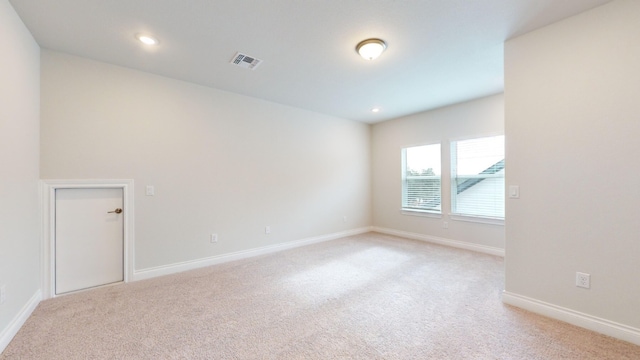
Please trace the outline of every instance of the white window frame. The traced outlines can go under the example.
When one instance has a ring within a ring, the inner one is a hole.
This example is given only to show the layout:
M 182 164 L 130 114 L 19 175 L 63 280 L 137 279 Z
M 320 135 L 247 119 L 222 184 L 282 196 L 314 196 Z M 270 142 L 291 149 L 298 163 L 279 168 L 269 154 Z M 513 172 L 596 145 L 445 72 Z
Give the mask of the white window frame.
M 405 215 L 418 216 L 437 218 L 441 218 L 442 216 L 442 158 L 442 144 L 439 142 L 434 142 L 432 143 L 427 143 L 403 147 L 401 150 L 402 185 L 401 208 L 401 213 Z M 440 169 L 438 169 L 439 175 L 419 175 L 411 176 L 411 178 L 423 178 L 440 179 L 440 185 L 439 190 L 440 194 L 440 209 L 433 208 L 431 209 L 424 209 L 408 207 L 405 206 L 407 199 L 407 181 L 409 178 L 407 174 L 407 149 L 425 146 L 433 146 L 436 145 L 439 147 L 440 164 Z
M 460 213 L 457 209 L 457 165 L 457 142 L 486 138 L 501 136 L 505 134 L 488 134 L 486 135 L 482 135 L 452 140 L 450 142 L 450 156 L 451 176 L 450 180 L 451 202 L 451 212 L 449 216 L 451 220 L 463 221 L 499 225 L 504 225 L 504 216 L 500 217 L 496 216 Z M 482 175 L 478 174 L 473 176 L 465 176 L 465 178 L 477 178 L 481 179 L 498 178 L 504 178 L 505 174 L 486 174 Z

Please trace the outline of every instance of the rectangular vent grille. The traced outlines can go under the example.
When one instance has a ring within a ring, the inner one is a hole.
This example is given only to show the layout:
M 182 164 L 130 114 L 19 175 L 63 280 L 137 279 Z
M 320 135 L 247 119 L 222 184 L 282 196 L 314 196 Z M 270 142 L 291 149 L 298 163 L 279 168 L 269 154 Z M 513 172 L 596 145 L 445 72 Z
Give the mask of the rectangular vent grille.
M 253 70 L 259 66 L 262 62 L 262 60 L 243 54 L 238 52 L 239 53 L 236 53 L 231 61 L 231 63 L 240 67 L 249 69 Z

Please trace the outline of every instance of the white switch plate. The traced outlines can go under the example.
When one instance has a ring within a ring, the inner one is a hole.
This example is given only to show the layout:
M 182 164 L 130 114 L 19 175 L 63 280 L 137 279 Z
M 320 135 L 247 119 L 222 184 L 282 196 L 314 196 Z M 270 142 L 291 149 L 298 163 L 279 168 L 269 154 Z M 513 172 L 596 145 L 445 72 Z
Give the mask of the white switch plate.
M 4 304 L 6 301 L 6 285 L 2 285 L 0 288 L 0 304 Z
M 266 226 L 265 229 L 265 234 L 269 234 L 271 233 L 271 229 L 270 226 Z
M 509 198 L 519 198 L 519 186 L 517 185 L 513 185 L 509 186 Z
M 146 193 L 145 191 L 146 196 L 153 196 L 155 195 L 155 191 L 154 186 L 150 185 L 147 185 L 146 188 Z
M 218 235 L 216 234 L 211 234 L 210 237 L 210 242 L 213 243 L 217 243 L 218 241 Z

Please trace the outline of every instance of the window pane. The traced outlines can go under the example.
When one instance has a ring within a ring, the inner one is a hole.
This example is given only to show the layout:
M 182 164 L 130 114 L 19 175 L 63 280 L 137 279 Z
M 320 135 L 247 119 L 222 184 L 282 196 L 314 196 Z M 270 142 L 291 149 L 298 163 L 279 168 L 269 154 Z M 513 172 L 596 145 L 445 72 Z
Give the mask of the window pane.
M 441 162 L 440 153 L 440 144 L 432 144 L 434 145 L 429 145 L 406 148 L 406 164 L 407 171 L 411 173 L 411 175 L 440 175 Z
M 407 201 L 404 207 L 409 208 L 431 210 L 440 210 L 441 206 L 440 189 L 440 178 L 434 178 L 430 179 L 407 179 L 406 192 L 407 190 Z
M 504 135 L 453 142 L 452 146 L 452 171 L 453 175 L 452 184 L 452 209 L 454 213 L 468 215 L 504 218 Z
M 457 175 L 471 175 L 478 174 L 494 165 L 505 158 L 504 153 L 504 136 L 491 137 L 474 139 L 456 142 L 457 166 Z
M 420 146 L 403 149 L 403 197 L 402 208 L 409 209 L 440 211 L 441 207 L 441 187 L 440 144 Z

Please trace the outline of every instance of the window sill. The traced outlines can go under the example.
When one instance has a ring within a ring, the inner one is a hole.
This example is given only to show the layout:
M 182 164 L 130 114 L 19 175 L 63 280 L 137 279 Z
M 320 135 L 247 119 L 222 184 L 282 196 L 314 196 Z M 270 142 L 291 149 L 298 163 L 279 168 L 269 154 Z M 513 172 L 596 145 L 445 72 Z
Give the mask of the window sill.
M 421 210 L 407 209 L 402 209 L 400 210 L 401 214 L 406 215 L 423 217 L 434 218 L 442 218 L 442 213 L 434 211 Z
M 487 224 L 504 226 L 504 218 L 486 217 L 469 215 L 455 214 L 449 214 L 450 219 L 453 220 Z

